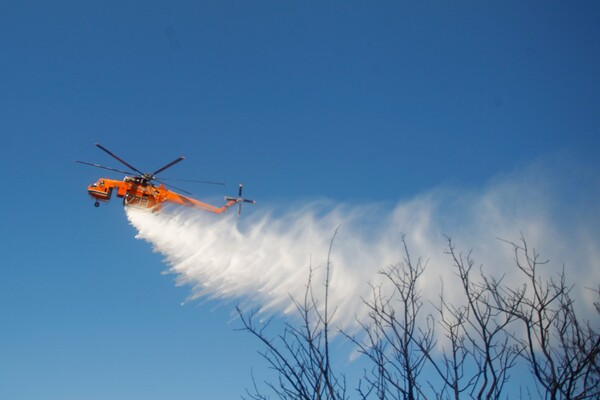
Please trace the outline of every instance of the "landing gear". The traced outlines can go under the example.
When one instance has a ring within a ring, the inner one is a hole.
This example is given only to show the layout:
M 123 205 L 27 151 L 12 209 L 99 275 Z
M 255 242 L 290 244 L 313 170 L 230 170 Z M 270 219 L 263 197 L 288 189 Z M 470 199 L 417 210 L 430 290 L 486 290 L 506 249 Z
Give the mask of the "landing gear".
M 97 200 L 94 204 L 94 208 L 95 206 L 96 208 L 100 206 L 100 204 Z

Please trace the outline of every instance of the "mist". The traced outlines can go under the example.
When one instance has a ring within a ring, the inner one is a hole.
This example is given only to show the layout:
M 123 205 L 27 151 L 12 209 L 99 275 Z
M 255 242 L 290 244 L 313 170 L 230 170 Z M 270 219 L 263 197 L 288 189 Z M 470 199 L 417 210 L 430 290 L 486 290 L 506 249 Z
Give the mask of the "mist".
M 492 179 L 483 188 L 469 189 L 444 186 L 396 203 L 380 203 L 349 205 L 326 200 L 282 205 L 260 200 L 253 210 L 246 208 L 240 219 L 234 212 L 221 216 L 179 207 L 167 207 L 158 214 L 127 209 L 127 217 L 138 232 L 136 237 L 150 243 L 154 251 L 163 255 L 169 273 L 175 274 L 176 284 L 191 287 L 188 301 L 200 298 L 217 299 L 260 309 L 266 313 L 289 313 L 295 310 L 293 299 L 303 299 L 310 272 L 316 295 L 322 297 L 327 263 L 330 262 L 329 303 L 336 308 L 334 322 L 347 330 L 366 312 L 361 300 L 370 296 L 370 286 L 381 282 L 380 269 L 401 262 L 405 256 L 401 240 L 405 237 L 413 263 L 420 258 L 427 266 L 420 284 L 424 299 L 435 301 L 444 282 L 444 293 L 450 301 L 459 301 L 460 295 L 450 257 L 446 254 L 449 236 L 459 252 L 470 253 L 482 270 L 495 276 L 505 275 L 505 283 L 513 285 L 522 283 L 514 265 L 512 247 L 503 240 L 517 242 L 521 236 L 549 262 L 542 271 L 550 277 L 564 267 L 569 281 L 574 284 L 573 293 L 579 309 L 586 314 L 593 312 L 594 290 L 600 283 L 599 209 L 593 197 L 598 191 L 598 180 L 589 181 L 589 176 L 579 174 L 577 179 L 592 185 L 591 195 L 571 195 L 567 191 L 583 183 L 553 174 L 537 165 Z

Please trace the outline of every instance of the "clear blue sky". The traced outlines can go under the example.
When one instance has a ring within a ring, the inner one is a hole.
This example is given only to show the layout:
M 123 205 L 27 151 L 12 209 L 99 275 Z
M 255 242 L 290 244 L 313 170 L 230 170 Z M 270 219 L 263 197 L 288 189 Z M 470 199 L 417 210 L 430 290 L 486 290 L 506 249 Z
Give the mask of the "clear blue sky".
M 592 178 L 576 192 L 598 191 L 600 164 L 600 5 L 594 1 L 417 2 L 147 1 L 143 2 L 17 1 L 0 2 L 0 177 L 3 184 L 0 279 L 0 398 L 15 399 L 236 399 L 250 383 L 250 368 L 262 369 L 256 341 L 233 328 L 240 326 L 231 315 L 232 302 L 198 301 L 181 306 L 190 289 L 173 285 L 173 277 L 160 274 L 166 268 L 147 242 L 136 240 L 118 201 L 95 210 L 84 188 L 106 172 L 72 163 L 76 159 L 121 167 L 92 145 L 98 141 L 144 171 L 156 169 L 182 154 L 188 158 L 170 172 L 170 176 L 227 181 L 226 194 L 233 194 L 238 181 L 247 184 L 247 195 L 259 201 L 255 209 L 306 199 L 326 198 L 345 203 L 398 202 L 439 187 L 480 188 L 499 176 L 541 159 L 574 159 Z M 203 200 L 223 194 L 221 187 L 186 187 Z

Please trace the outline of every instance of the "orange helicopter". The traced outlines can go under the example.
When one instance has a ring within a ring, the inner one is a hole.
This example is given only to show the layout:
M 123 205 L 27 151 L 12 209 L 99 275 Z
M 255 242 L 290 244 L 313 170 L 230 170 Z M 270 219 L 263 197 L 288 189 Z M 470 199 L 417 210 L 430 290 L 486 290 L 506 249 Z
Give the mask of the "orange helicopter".
M 76 160 L 78 163 L 131 175 L 126 177 L 121 181 L 104 178 L 100 178 L 94 183 L 88 186 L 88 193 L 94 201 L 94 206 L 99 208 L 100 202 L 108 202 L 116 188 L 116 196 L 123 199 L 124 206 L 155 212 L 159 212 L 164 203 L 168 202 L 185 206 L 197 208 L 220 215 L 233 205 L 238 204 L 238 214 L 241 214 L 241 207 L 243 203 L 256 203 L 252 200 L 242 198 L 242 191 L 243 185 L 239 185 L 238 197 L 225 197 L 226 203 L 221 207 L 217 207 L 167 189 L 166 185 L 188 194 L 191 194 L 184 190 L 165 183 L 157 179 L 156 175 L 182 161 L 185 157 L 180 157 L 151 173 L 144 173 L 99 144 L 96 146 L 138 174 L 92 163 Z M 186 180 L 193 182 L 224 185 L 224 183 L 205 181 Z

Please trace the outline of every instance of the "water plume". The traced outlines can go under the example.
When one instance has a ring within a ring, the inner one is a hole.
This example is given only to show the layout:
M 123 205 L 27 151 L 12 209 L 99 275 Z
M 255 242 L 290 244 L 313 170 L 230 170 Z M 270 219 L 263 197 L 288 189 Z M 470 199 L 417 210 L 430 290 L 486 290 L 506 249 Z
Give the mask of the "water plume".
M 444 253 L 447 248 L 447 237 L 451 237 L 459 249 L 465 252 L 472 250 L 474 259 L 489 273 L 496 275 L 506 274 L 505 283 L 519 284 L 520 277 L 516 274 L 510 245 L 496 239 L 518 240 L 520 234 L 552 261 L 551 274 L 566 265 L 568 278 L 576 283 L 576 291 L 588 306 L 592 307 L 593 292 L 585 288 L 600 283 L 598 233 L 598 204 L 580 195 L 579 207 L 572 207 L 557 188 L 564 187 L 540 178 L 539 170 L 531 169 L 495 179 L 483 189 L 469 191 L 440 188 L 394 205 L 384 204 L 341 205 L 327 200 L 280 207 L 263 202 L 240 219 L 232 213 L 224 217 L 189 209 L 167 207 L 159 214 L 127 210 L 129 221 L 138 231 L 137 237 L 147 241 L 164 256 L 170 272 L 176 275 L 177 284 L 191 286 L 190 298 L 222 299 L 260 308 L 264 311 L 289 313 L 295 309 L 292 299 L 303 299 L 310 270 L 315 293 L 322 293 L 328 259 L 331 267 L 329 294 L 330 304 L 336 308 L 335 321 L 342 327 L 350 326 L 366 312 L 361 300 L 370 294 L 370 285 L 377 285 L 382 279 L 378 272 L 383 268 L 400 262 L 404 258 L 402 239 L 404 234 L 413 260 L 422 257 L 428 263 L 421 284 L 425 299 L 435 301 L 440 292 L 440 282 L 446 282 L 444 293 L 451 300 L 460 297 L 460 291 L 448 283 L 456 279 L 449 257 Z M 334 233 L 339 227 L 330 258 L 328 252 Z

